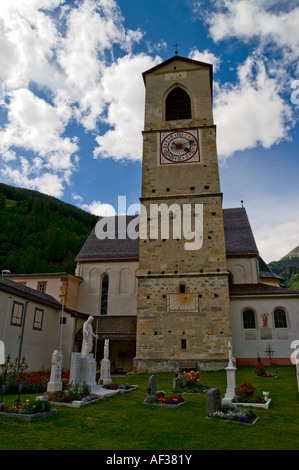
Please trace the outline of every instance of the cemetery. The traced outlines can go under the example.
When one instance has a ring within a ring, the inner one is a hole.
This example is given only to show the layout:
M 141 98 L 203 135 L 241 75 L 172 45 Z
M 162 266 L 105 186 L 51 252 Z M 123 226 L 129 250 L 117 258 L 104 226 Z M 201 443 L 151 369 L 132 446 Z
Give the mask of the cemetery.
M 61 371 L 62 353 L 57 350 L 53 351 L 51 372 L 26 373 L 27 363 L 24 355 L 20 364 L 13 363 L 9 355 L 4 362 L 0 379 L 1 392 L 0 417 L 0 449 L 63 449 L 67 450 L 110 449 L 158 450 L 163 449 L 261 449 L 298 449 L 298 387 L 296 366 L 279 366 L 267 373 L 281 380 L 260 381 L 256 367 L 245 366 L 236 368 L 232 361 L 230 343 L 228 343 L 229 356 L 228 367 L 219 371 L 176 370 L 172 372 L 150 374 L 136 373 L 110 376 L 109 341 L 105 341 L 104 357 L 97 374 L 92 353 L 73 353 L 69 372 Z M 99 422 L 105 431 L 99 436 Z M 79 432 L 80 440 L 74 438 Z M 127 383 L 133 379 L 135 385 Z M 259 369 L 264 369 L 258 361 Z M 181 394 L 176 390 L 185 390 Z M 27 430 L 22 426 L 31 426 Z M 17 438 L 22 432 L 22 439 Z

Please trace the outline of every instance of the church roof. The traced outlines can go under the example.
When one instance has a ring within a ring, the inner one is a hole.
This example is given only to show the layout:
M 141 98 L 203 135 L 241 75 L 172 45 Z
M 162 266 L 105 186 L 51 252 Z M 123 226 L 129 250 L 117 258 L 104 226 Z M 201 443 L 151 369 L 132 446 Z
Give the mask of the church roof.
M 225 238 L 227 256 L 251 255 L 258 256 L 258 251 L 245 208 L 223 209 L 223 215 Z
M 261 257 L 259 257 L 258 260 L 259 266 L 259 270 L 260 278 L 273 278 L 282 280 L 282 278 L 271 270 Z
M 280 296 L 278 295 L 287 296 L 285 295 L 299 297 L 299 291 L 277 286 L 270 285 L 261 283 L 254 284 L 231 284 L 229 287 L 229 291 L 230 297 L 236 297 L 259 296 Z
M 248 256 L 258 256 L 258 251 L 246 212 L 245 208 L 235 208 L 233 209 L 223 209 L 224 228 L 227 256 L 235 256 L 239 255 Z M 77 261 L 84 260 L 124 259 L 138 260 L 139 256 L 139 239 L 132 240 L 128 236 L 124 239 L 118 239 L 117 234 L 117 222 L 118 218 L 116 216 L 116 232 L 115 239 L 107 239 L 99 240 L 96 235 L 94 228 L 76 258 Z M 126 216 L 127 226 L 137 216 Z

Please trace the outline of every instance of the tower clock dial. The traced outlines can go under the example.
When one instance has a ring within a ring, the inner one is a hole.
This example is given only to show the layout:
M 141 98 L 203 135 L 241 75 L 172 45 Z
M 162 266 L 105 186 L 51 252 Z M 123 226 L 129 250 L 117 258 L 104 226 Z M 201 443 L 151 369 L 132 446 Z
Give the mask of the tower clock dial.
M 200 158 L 198 134 L 198 130 L 182 130 L 184 131 L 164 132 L 160 133 L 160 165 L 173 164 L 192 163 L 199 162 Z

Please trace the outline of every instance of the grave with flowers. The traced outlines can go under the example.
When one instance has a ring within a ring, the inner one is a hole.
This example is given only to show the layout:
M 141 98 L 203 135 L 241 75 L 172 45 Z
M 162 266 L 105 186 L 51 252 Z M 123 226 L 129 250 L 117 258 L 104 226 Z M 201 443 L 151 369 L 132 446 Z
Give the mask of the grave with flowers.
M 152 375 L 149 380 L 147 392 L 148 392 L 148 396 L 142 403 L 146 405 L 150 405 L 164 407 L 168 407 L 172 408 L 180 406 L 186 403 L 184 399 L 182 398 L 180 394 L 170 393 L 169 394 L 163 391 L 156 391 L 156 379 L 155 375 Z
M 238 387 L 236 387 L 235 396 L 232 401 L 232 404 L 235 404 L 239 406 L 248 406 L 268 409 L 272 399 L 269 398 L 269 392 L 263 392 L 263 397 L 258 396 L 257 398 L 255 395 L 255 388 L 252 384 L 248 382 L 244 382 Z
M 207 393 L 207 404 L 206 417 L 209 418 L 218 419 L 224 421 L 229 421 L 248 424 L 255 424 L 259 418 L 255 414 L 252 410 L 241 409 L 231 403 L 221 403 L 220 395 L 220 391 L 216 388 L 211 388 Z
M 174 379 L 174 383 L 173 392 L 183 394 L 190 394 L 205 393 L 210 387 L 206 385 L 200 383 L 200 371 L 190 370 L 192 371 L 183 371 L 182 376 L 181 376 L 179 371 L 176 372 L 176 378 Z

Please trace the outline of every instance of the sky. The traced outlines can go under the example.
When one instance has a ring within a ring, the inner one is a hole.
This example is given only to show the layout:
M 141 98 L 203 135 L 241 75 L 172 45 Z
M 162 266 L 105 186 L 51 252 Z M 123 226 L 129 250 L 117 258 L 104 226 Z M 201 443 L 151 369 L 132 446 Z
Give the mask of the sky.
M 177 54 L 181 56 L 213 64 L 213 112 L 216 125 L 220 180 L 224 208 L 239 207 L 243 204 L 247 212 L 261 257 L 267 262 L 278 260 L 299 244 L 299 138 L 298 134 L 299 98 L 299 0 L 204 0 L 11 0 L 0 3 L 0 182 L 39 191 L 98 215 L 118 214 L 118 196 L 125 196 L 127 205 L 138 204 L 141 192 L 142 138 L 145 91 L 141 73 Z

